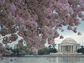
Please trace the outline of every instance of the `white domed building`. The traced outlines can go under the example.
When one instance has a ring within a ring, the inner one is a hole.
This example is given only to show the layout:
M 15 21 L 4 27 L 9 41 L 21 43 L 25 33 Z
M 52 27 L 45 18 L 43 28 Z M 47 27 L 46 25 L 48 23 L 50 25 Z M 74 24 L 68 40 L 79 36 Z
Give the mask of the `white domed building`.
M 58 45 L 58 51 L 59 53 L 68 54 L 77 54 L 77 49 L 79 49 L 80 45 L 80 44 L 75 41 L 75 40 L 71 38 L 67 38 L 65 39 L 59 44 Z
M 78 55 L 79 54 L 83 54 L 81 53 L 77 53 L 78 48 L 79 50 L 80 44 L 75 41 L 75 40 L 71 38 L 67 38 L 65 39 L 59 44 L 58 45 L 58 53 L 50 53 L 51 55 L 55 54 L 56 55 L 63 54 L 61 55 L 68 54 L 74 54 Z

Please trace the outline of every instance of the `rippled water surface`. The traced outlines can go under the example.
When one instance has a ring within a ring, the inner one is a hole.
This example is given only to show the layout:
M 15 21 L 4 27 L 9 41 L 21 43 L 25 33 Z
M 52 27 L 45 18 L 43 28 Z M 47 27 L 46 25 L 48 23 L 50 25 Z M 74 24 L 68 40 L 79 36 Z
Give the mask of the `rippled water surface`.
M 84 57 L 4 57 L 4 59 L 2 61 L 0 58 L 0 63 L 84 63 Z M 12 58 L 13 61 L 11 61 Z

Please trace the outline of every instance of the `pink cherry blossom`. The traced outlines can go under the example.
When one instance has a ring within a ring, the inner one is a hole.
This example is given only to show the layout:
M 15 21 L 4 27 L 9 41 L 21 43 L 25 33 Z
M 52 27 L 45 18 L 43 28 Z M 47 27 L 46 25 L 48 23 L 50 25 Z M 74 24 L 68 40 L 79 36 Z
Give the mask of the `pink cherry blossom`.
M 49 23 L 49 19 L 45 18 L 42 20 L 42 22 L 44 25 L 48 25 Z
M 61 39 L 65 38 L 61 35 L 60 38 Z
M 52 14 L 52 10 L 49 8 L 47 8 L 45 12 L 47 12 L 48 15 L 51 15 Z
M 80 18 L 84 17 L 84 16 L 82 12 L 79 12 L 78 15 Z
M 80 31 L 79 33 L 78 31 L 78 35 L 81 35 Z
M 59 37 L 59 33 L 56 31 L 55 31 L 53 39 L 54 38 L 55 38 Z
M 26 29 L 26 26 L 24 25 L 20 25 L 20 29 L 23 31 L 27 30 Z
M 84 21 L 84 17 L 83 16 L 82 21 Z
M 38 54 L 38 52 L 37 48 L 33 47 L 31 47 L 31 53 L 36 54 Z
M 17 40 L 18 39 L 18 35 L 20 36 L 22 37 L 25 42 L 26 45 L 30 47 L 31 47 L 30 50 L 33 54 L 37 54 L 38 53 L 37 51 L 44 47 L 44 45 L 48 40 L 49 44 L 54 44 L 54 39 L 58 37 L 61 39 L 64 38 L 63 36 L 58 33 L 58 29 L 60 29 L 62 33 L 64 31 L 63 28 L 64 26 L 68 26 L 67 29 L 67 30 L 71 30 L 75 33 L 76 33 L 76 31 L 78 35 L 82 34 L 79 32 L 77 32 L 77 26 L 82 23 L 80 22 L 83 21 L 84 21 L 84 13 L 83 15 L 84 9 L 84 0 L 10 0 L 12 1 L 8 0 L 0 0 L 0 34 L 5 37 L 3 37 L 3 43 L 5 44 L 13 42 Z M 21 40 L 18 44 L 18 46 L 22 47 L 23 45 L 23 41 Z M 0 51 L 4 51 L 5 49 L 1 48 L 3 49 L 1 50 Z M 8 37 L 7 35 L 12 35 Z M 17 36 L 16 33 L 18 34 Z
M 73 32 L 76 33 L 77 31 L 77 27 L 74 27 Z
M 48 26 L 43 26 L 41 30 L 44 32 L 48 32 L 50 30 Z
M 61 29 L 61 32 L 65 31 L 63 30 L 65 29 Z
M 36 28 L 38 27 L 38 24 L 34 21 L 33 22 L 32 20 L 31 27 Z
M 12 41 L 10 42 L 15 41 L 16 41 L 18 37 L 16 34 L 10 34 L 12 35 L 8 38 Z
M 22 43 L 23 43 L 23 39 L 22 39 L 17 42 Z
M 20 47 L 23 47 L 23 44 L 22 43 L 18 43 L 19 48 Z
M 67 29 L 69 30 L 72 30 L 72 27 L 70 26 L 69 25 Z
M 54 40 L 55 39 L 51 38 L 49 39 L 48 40 L 48 44 L 53 44 L 51 45 L 55 44 L 54 41 Z

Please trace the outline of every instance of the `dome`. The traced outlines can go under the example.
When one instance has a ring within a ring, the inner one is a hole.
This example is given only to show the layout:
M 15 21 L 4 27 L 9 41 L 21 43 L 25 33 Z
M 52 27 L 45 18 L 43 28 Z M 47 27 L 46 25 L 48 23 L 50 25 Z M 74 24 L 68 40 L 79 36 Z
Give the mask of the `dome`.
M 66 43 L 64 44 L 69 43 L 77 44 L 77 43 L 74 39 L 70 38 L 67 38 L 63 40 L 62 43 L 62 44 Z

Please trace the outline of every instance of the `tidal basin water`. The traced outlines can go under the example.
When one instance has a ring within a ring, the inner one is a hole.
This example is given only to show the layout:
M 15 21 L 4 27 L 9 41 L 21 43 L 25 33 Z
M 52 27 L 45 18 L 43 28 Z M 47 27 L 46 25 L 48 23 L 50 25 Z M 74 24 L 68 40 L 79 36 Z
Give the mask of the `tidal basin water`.
M 4 57 L 3 61 L 2 59 L 0 59 L 0 63 L 84 63 L 84 57 Z M 12 58 L 13 61 L 11 61 Z

